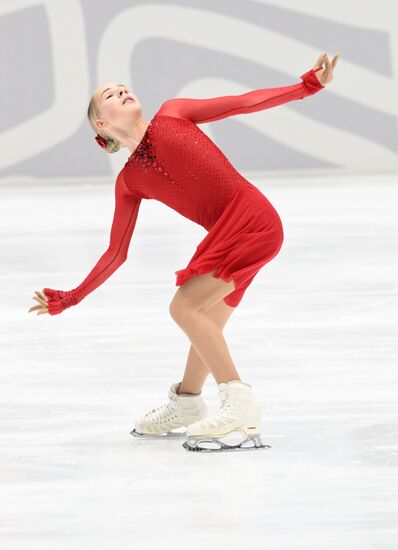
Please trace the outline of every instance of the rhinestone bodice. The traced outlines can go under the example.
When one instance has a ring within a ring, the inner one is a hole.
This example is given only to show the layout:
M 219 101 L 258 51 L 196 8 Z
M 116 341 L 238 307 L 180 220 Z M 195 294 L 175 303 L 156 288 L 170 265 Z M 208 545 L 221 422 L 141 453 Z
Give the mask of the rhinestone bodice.
M 127 187 L 135 197 L 159 200 L 186 217 L 209 230 L 215 223 L 231 200 L 237 186 L 247 184 L 247 180 L 235 169 L 225 155 L 209 137 L 198 128 L 197 124 L 218 120 L 237 114 L 248 114 L 312 95 L 324 88 L 315 74 L 321 67 L 312 69 L 301 75 L 302 82 L 289 86 L 259 89 L 235 96 L 225 96 L 207 99 L 175 98 L 164 102 L 149 124 L 141 141 L 124 166 L 123 174 Z
M 236 186 L 246 181 L 236 170 L 215 143 L 191 121 L 157 113 L 151 121 L 141 141 L 124 166 L 124 177 L 128 190 L 142 198 L 159 200 L 184 216 L 209 230 L 221 214 L 231 199 Z

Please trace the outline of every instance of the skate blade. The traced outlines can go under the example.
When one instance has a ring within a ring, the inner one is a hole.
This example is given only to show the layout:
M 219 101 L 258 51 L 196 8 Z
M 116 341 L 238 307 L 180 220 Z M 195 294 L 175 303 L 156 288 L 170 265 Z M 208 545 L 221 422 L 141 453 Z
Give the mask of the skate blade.
M 164 432 L 159 434 L 149 433 L 143 433 L 139 432 L 135 429 L 129 432 L 132 436 L 140 438 L 151 439 L 160 439 L 164 438 L 171 439 L 185 437 L 186 435 L 186 429 L 183 430 L 185 431 L 174 431 Z
M 242 450 L 254 450 L 266 448 L 271 448 L 271 445 L 265 444 L 262 443 L 260 435 L 255 435 L 247 436 L 245 433 L 242 440 L 242 432 L 239 442 L 233 443 L 234 438 L 236 441 L 236 432 L 222 438 L 207 436 L 191 436 L 186 439 L 182 446 L 188 451 L 213 452 L 220 452 Z

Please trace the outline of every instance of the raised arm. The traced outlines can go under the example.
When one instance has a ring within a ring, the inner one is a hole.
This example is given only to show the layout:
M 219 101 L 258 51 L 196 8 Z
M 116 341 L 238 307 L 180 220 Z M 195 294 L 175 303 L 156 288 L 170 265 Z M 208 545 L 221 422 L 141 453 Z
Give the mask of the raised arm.
M 127 259 L 128 250 L 130 242 L 135 226 L 138 214 L 139 208 L 142 198 L 131 194 L 128 190 L 124 181 L 123 170 L 118 175 L 115 185 L 115 206 L 113 220 L 110 233 L 110 242 L 107 250 L 100 258 L 94 267 L 80 285 L 72 290 L 68 291 L 56 290 L 48 288 L 43 289 L 44 293 L 48 298 L 48 313 L 52 315 L 60 313 L 65 309 L 69 307 L 77 304 L 86 296 L 107 280 Z
M 310 70 L 300 76 L 302 82 L 287 86 L 254 90 L 240 95 L 224 96 L 206 99 L 178 98 L 166 100 L 159 109 L 159 114 L 188 119 L 197 124 L 219 120 L 234 115 L 250 113 L 271 108 L 294 100 L 301 99 L 314 94 L 324 88 L 314 73 L 323 68 L 319 67 Z

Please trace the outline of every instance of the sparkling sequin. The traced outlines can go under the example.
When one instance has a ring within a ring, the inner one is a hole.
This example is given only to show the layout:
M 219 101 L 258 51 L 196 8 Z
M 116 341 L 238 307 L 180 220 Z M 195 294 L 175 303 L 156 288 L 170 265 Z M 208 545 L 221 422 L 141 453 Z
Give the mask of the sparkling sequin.
M 60 300 L 62 304 L 64 309 L 73 305 L 77 305 L 77 300 L 73 292 L 74 291 L 59 291 L 58 294 Z
M 172 207 L 186 217 L 208 229 L 213 225 L 231 199 L 232 195 L 236 188 L 244 179 L 234 168 L 222 152 L 199 127 L 190 121 L 157 113 L 150 123 L 141 141 L 126 163 L 125 180 L 131 191 L 145 198 L 154 198 Z
M 68 291 L 58 290 L 52 289 L 46 289 L 47 293 L 48 301 L 48 313 L 52 315 L 59 313 L 64 310 L 72 306 L 77 305 L 78 301 L 77 297 L 75 294 L 75 289 Z M 50 290 L 52 291 L 50 295 Z
M 176 180 L 170 176 L 170 174 L 157 160 L 156 150 L 151 138 L 151 133 L 153 126 L 157 125 L 157 120 L 154 118 L 150 123 L 141 141 L 135 150 L 129 158 L 127 162 L 128 166 L 141 165 L 144 169 L 144 173 L 149 174 L 151 169 L 156 170 L 167 180 L 174 184 Z

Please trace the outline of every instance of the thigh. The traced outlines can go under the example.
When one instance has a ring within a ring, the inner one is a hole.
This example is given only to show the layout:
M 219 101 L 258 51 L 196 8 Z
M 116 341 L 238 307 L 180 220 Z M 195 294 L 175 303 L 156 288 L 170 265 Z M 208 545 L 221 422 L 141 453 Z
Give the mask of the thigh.
M 222 299 L 216 303 L 207 310 L 207 315 L 216 323 L 219 328 L 223 329 L 228 320 L 236 308 L 225 303 L 224 299 Z
M 227 282 L 213 276 L 214 270 L 210 273 L 199 275 L 194 275 L 182 285 L 179 288 L 174 296 L 170 306 L 171 311 L 176 309 L 185 308 L 207 311 L 235 289 L 235 285 L 233 280 Z

